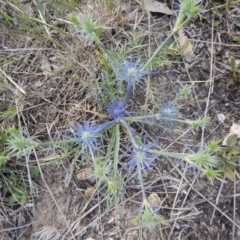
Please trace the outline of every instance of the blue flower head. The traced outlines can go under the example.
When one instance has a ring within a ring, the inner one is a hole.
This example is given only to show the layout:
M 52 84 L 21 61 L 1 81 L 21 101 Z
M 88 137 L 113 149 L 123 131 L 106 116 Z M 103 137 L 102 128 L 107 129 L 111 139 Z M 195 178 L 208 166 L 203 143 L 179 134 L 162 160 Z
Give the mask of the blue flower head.
M 149 74 L 150 74 L 150 72 L 142 70 L 142 66 L 139 66 L 139 63 L 140 59 L 138 59 L 136 63 L 133 63 L 132 60 L 128 61 L 129 60 L 124 60 L 122 64 L 120 66 L 120 71 L 116 73 L 116 76 L 119 80 L 121 84 L 123 82 L 126 81 L 128 86 L 132 86 L 134 88 L 136 84 L 140 84 L 142 81 L 143 77 Z
M 93 152 L 95 152 L 97 146 L 98 147 L 100 145 L 97 139 L 103 131 L 114 125 L 116 123 L 115 119 L 114 121 L 110 121 L 99 125 L 96 125 L 87 121 L 82 124 L 77 124 L 76 128 L 73 130 L 74 129 L 70 129 L 74 136 L 74 138 L 70 138 L 76 141 L 78 143 L 82 145 L 82 149 L 81 152 L 86 151 L 84 150 L 88 149 Z
M 109 114 L 109 117 L 111 117 L 117 120 L 119 120 L 125 116 L 129 114 L 127 110 L 125 108 L 124 104 L 120 101 L 114 100 L 112 104 L 110 104 L 107 106 L 107 110 Z
M 169 101 L 163 105 L 162 106 L 160 110 L 159 109 L 159 114 L 158 118 L 159 120 L 163 120 L 165 123 L 170 124 L 168 123 L 172 124 L 172 121 L 177 118 L 178 109 L 177 108 L 171 101 Z
M 74 131 L 73 129 L 72 132 L 74 134 L 76 142 L 82 144 L 82 151 L 84 151 L 87 149 L 88 149 L 94 152 L 97 145 L 98 146 L 99 144 L 96 137 L 98 137 L 100 132 L 98 127 L 95 125 L 89 123 L 89 121 L 87 121 L 82 124 L 83 125 L 77 124 L 77 125 Z
M 124 163 L 124 167 L 128 167 L 135 168 L 135 166 L 136 168 L 138 161 L 144 170 L 149 170 L 151 162 L 155 160 L 156 156 L 150 153 L 149 152 L 149 151 L 153 144 L 146 145 L 144 144 L 141 146 L 135 147 L 132 149 L 128 149 L 131 153 L 131 160 L 125 164 Z

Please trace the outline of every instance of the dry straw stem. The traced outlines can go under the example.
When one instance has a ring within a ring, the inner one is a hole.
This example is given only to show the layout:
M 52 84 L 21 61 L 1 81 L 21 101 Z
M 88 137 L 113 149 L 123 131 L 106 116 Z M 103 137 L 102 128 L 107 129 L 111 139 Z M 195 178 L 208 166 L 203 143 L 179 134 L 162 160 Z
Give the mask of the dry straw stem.
M 34 0 L 34 4 L 35 4 L 37 9 L 42 22 L 47 33 L 50 39 L 52 39 L 50 32 L 46 24 L 46 21 L 42 12 L 42 9 L 41 2 L 37 0 Z M 53 43 L 54 47 L 56 47 L 56 45 L 57 44 Z
M 0 68 L 1 73 L 14 85 L 17 89 L 25 95 L 26 95 L 25 89 L 24 91 L 13 79 L 9 76 Z
M 210 68 L 209 85 L 210 86 L 208 92 L 207 100 L 204 114 L 205 118 L 207 116 L 209 108 L 209 105 L 210 97 L 213 91 L 214 85 L 214 79 L 213 62 L 213 52 L 214 44 L 213 46 L 214 36 L 214 19 L 212 19 L 211 36 L 211 51 Z M 202 128 L 201 141 L 201 149 L 203 149 L 204 145 L 204 141 L 205 127 Z

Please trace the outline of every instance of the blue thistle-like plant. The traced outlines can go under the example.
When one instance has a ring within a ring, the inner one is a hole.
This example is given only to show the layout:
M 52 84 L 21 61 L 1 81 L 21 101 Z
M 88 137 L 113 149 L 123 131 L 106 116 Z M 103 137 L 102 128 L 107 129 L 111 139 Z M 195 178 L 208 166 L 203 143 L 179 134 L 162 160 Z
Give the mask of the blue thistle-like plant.
M 82 144 L 82 151 L 83 151 L 88 148 L 90 150 L 94 152 L 95 151 L 95 147 L 99 145 L 99 143 L 97 140 L 98 134 L 99 136 L 99 131 L 97 127 L 97 126 L 94 125 L 89 123 L 89 121 L 83 123 L 83 125 L 77 124 L 74 134 L 76 137 L 76 142 L 80 142 L 78 143 Z
M 129 153 L 130 151 L 131 160 L 123 165 L 123 167 L 129 167 L 133 169 L 135 169 L 139 162 L 143 170 L 149 170 L 150 168 L 150 164 L 155 160 L 156 156 L 150 153 L 149 152 L 149 151 L 153 145 L 154 144 L 147 144 L 149 145 L 143 144 L 142 146 L 138 146 L 131 149 L 128 148 Z
M 167 124 L 172 124 L 172 121 L 177 118 L 178 109 L 177 108 L 171 101 L 169 101 L 163 105 L 162 106 L 159 111 L 159 113 L 157 117 L 158 120 L 162 120 L 163 121 Z
M 130 113 L 126 110 L 124 105 L 122 101 L 120 101 L 114 100 L 112 104 L 108 104 L 107 109 L 109 116 L 110 117 L 114 118 L 115 119 L 118 121 Z
M 95 152 L 96 148 L 100 145 L 97 139 L 102 132 L 108 128 L 112 126 L 116 123 L 116 120 L 108 122 L 98 125 L 94 125 L 94 124 L 87 121 L 82 124 L 77 124 L 75 130 L 71 129 L 71 133 L 72 132 L 74 136 L 73 140 L 74 140 L 78 143 L 82 144 L 82 148 L 81 152 L 86 151 L 84 150 L 88 149 L 93 152 Z
M 127 82 L 127 86 L 129 87 L 129 86 L 134 88 L 136 85 L 142 83 L 142 81 L 143 77 L 151 73 L 152 72 L 142 70 L 142 66 L 140 64 L 139 66 L 140 59 L 138 59 L 136 63 L 133 63 L 132 60 L 124 60 L 122 64 L 119 66 L 120 68 L 119 72 L 116 73 L 116 77 L 118 78 L 120 82 L 119 84 L 123 82 Z

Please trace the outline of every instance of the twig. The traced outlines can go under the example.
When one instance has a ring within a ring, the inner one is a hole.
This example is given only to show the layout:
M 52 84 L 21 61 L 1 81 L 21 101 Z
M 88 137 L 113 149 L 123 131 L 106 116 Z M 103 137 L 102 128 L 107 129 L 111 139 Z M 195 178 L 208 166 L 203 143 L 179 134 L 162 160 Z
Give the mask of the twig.
M 46 24 L 46 22 L 42 13 L 40 3 L 38 0 L 34 0 L 34 2 L 38 11 L 38 12 L 43 24 L 44 24 L 44 27 L 50 39 L 52 39 L 50 32 L 47 27 Z M 53 42 L 54 47 L 56 47 L 56 44 Z
M 1 73 L 10 81 L 13 85 L 25 95 L 26 95 L 25 89 L 24 91 L 13 79 L 9 76 L 0 68 Z
M 236 171 L 235 169 L 234 180 L 234 191 L 233 206 L 233 221 L 236 222 Z M 235 235 L 236 227 L 234 223 L 232 226 L 232 240 L 233 240 L 235 239 Z
M 210 96 L 213 91 L 213 82 L 212 84 L 213 80 L 212 78 L 213 76 L 213 47 L 214 31 L 214 21 L 212 18 L 212 26 L 211 43 L 211 54 L 210 71 L 210 77 L 209 81 L 210 83 L 210 87 L 208 93 L 207 101 L 206 103 L 206 107 L 204 115 L 206 118 L 207 114 L 209 105 Z M 203 148 L 204 144 L 204 133 L 205 127 L 202 128 L 201 145 L 201 149 Z
M 219 200 L 222 190 L 223 186 L 223 185 L 225 182 L 225 177 L 224 175 L 223 182 L 222 180 L 221 184 L 217 197 L 215 203 L 217 207 Z M 212 217 L 210 223 L 211 224 L 212 224 L 215 214 L 216 209 L 214 208 L 212 215 Z
M 142 9 L 142 15 L 135 26 L 134 27 L 135 30 L 140 23 L 144 17 L 145 15 L 145 11 L 144 0 L 140 0 L 142 1 L 140 2 L 137 0 L 137 2 L 141 5 Z

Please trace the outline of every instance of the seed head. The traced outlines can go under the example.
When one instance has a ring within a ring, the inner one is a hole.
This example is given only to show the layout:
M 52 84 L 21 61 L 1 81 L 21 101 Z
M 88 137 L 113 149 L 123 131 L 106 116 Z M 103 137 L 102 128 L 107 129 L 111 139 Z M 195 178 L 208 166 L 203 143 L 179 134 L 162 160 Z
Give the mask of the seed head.
M 17 153 L 17 157 L 22 156 L 29 156 L 30 152 L 38 145 L 37 142 L 34 141 L 33 138 L 24 136 L 25 135 L 27 135 L 22 132 L 14 128 L 9 128 L 8 131 L 10 135 L 7 140 L 6 146 L 7 144 L 7 150 L 10 152 L 7 154 L 11 155 L 13 153 Z
M 78 32 L 82 38 L 83 37 L 85 40 L 85 44 L 90 41 L 99 42 L 100 42 L 99 36 L 100 36 L 102 29 L 101 23 L 100 25 L 98 21 L 99 20 L 95 20 L 94 21 L 93 16 L 86 14 L 81 14 L 77 16 L 72 14 L 70 14 L 69 17 L 70 21 L 75 25 L 75 27 L 79 29 Z
M 216 156 L 209 153 L 207 153 L 203 151 L 200 151 L 196 153 L 191 155 L 189 159 L 190 159 L 190 163 L 198 169 L 202 171 L 202 170 L 212 168 L 217 168 L 220 162 Z
M 164 218 L 160 215 L 157 214 L 152 208 L 147 200 L 146 199 L 143 201 L 142 208 L 142 213 L 140 214 L 133 220 L 134 224 L 138 225 L 142 225 L 142 226 L 147 228 L 150 230 L 159 225 L 164 225 L 166 222 Z

